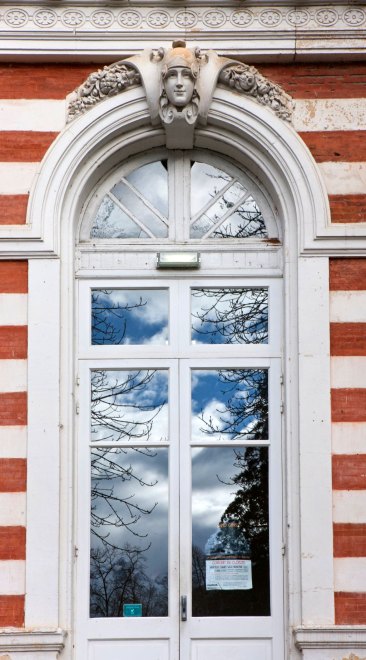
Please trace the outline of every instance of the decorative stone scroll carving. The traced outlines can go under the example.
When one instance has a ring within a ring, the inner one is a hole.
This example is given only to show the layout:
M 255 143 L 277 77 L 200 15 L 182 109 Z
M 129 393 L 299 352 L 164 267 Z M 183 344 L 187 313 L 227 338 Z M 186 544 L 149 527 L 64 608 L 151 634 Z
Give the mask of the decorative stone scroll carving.
M 115 63 L 89 75 L 87 79 L 81 86 L 77 88 L 69 98 L 68 115 L 68 122 L 74 119 L 99 102 L 105 99 L 116 95 L 134 85 L 141 85 L 141 75 L 133 64 L 127 60 Z
M 227 63 L 221 71 L 219 77 L 218 82 L 239 92 L 253 97 L 260 103 L 269 107 L 282 119 L 290 121 L 293 109 L 293 102 L 290 96 L 282 90 L 280 86 L 273 83 L 258 72 L 255 67 L 231 61 Z
M 216 85 L 221 84 L 241 94 L 251 97 L 277 114 L 282 119 L 290 121 L 293 107 L 291 97 L 282 90 L 280 86 L 273 83 L 260 74 L 255 68 L 217 55 L 213 50 L 204 53 L 197 48 L 188 49 L 182 40 L 172 43 L 172 48 L 167 50 L 163 48 L 143 52 L 127 60 L 118 62 L 90 75 L 84 84 L 75 91 L 70 99 L 68 121 L 72 120 L 100 101 L 120 93 L 134 85 L 143 84 L 152 124 L 157 126 L 162 124 L 165 130 L 167 148 L 180 149 L 189 149 L 193 147 L 194 129 L 197 124 L 205 125 Z

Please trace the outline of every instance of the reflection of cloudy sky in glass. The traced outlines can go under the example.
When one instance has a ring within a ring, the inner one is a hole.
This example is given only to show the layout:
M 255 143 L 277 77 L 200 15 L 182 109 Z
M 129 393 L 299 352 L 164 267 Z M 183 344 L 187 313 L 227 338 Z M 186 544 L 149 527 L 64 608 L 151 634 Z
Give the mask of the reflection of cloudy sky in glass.
M 193 531 L 192 544 L 199 546 L 203 552 L 208 539 L 217 531 L 221 517 L 240 487 L 230 483 L 240 469 L 234 466 L 238 449 L 227 447 L 202 447 L 200 448 L 192 448 L 192 521 Z M 239 449 L 241 455 L 246 449 Z
M 190 238 L 200 238 L 209 232 L 208 238 L 231 238 L 238 237 L 243 238 L 253 236 L 264 237 L 268 235 L 263 217 L 257 203 L 240 181 L 236 181 L 232 176 L 208 164 L 195 162 L 191 169 L 191 216 L 195 219 L 191 226 Z M 222 194 L 215 200 L 216 196 L 221 190 Z M 231 180 L 231 185 L 224 189 Z M 215 227 L 222 219 L 222 223 Z M 212 205 L 207 206 L 212 201 Z
M 203 440 L 239 440 L 245 437 L 249 437 L 257 421 L 260 421 L 260 410 L 254 414 L 251 408 L 246 415 L 246 409 L 253 396 L 260 396 L 252 380 L 248 383 L 248 375 L 257 376 L 261 379 L 266 379 L 267 375 L 266 370 L 235 369 L 231 370 L 203 370 L 193 369 L 192 374 L 192 441 L 199 442 Z M 223 382 L 223 376 L 235 372 L 238 376 L 239 382 Z M 236 410 L 240 407 L 240 414 L 235 415 L 226 409 L 233 403 Z M 228 433 L 223 431 L 228 425 L 233 425 Z M 266 409 L 266 401 L 264 401 L 263 409 Z
M 143 166 L 134 170 L 124 178 L 114 185 L 111 191 L 105 195 L 99 207 L 93 222 L 91 232 L 91 238 L 148 238 L 148 234 L 143 231 L 140 225 L 131 218 L 119 205 L 118 201 L 134 215 L 136 219 L 141 221 L 156 237 L 166 237 L 168 233 L 167 226 L 159 217 L 159 213 L 166 218 L 168 213 L 168 182 L 167 171 L 162 162 L 158 161 Z M 142 198 L 146 200 L 158 213 L 142 202 Z M 125 180 L 135 188 L 136 192 L 126 185 Z
M 121 440 L 128 441 L 139 440 L 157 442 L 168 439 L 168 372 L 164 370 L 92 370 L 91 375 L 92 398 L 91 407 L 91 441 L 114 441 Z
M 168 338 L 169 289 L 117 289 L 105 290 L 97 289 L 92 291 L 92 344 L 167 344 Z
M 95 515 L 103 519 L 106 523 L 94 529 L 99 536 L 106 537 L 108 542 L 120 548 L 129 547 L 144 550 L 142 554 L 146 562 L 145 567 L 147 573 L 152 579 L 167 574 L 168 550 L 167 542 L 168 530 L 168 448 L 141 449 L 127 448 L 101 449 L 93 448 L 91 453 L 92 467 L 92 510 Z M 103 543 L 92 532 L 91 537 L 92 547 L 97 547 Z
M 258 343 L 268 343 L 268 289 L 262 288 L 239 288 L 203 288 L 191 290 L 192 343 L 217 344 Z
M 124 178 L 133 185 L 162 215 L 168 216 L 168 178 L 167 169 L 160 160 L 143 166 L 134 170 Z
M 232 177 L 221 170 L 205 163 L 196 162 L 192 165 L 191 172 L 191 214 L 193 216 L 201 210 L 232 178 Z

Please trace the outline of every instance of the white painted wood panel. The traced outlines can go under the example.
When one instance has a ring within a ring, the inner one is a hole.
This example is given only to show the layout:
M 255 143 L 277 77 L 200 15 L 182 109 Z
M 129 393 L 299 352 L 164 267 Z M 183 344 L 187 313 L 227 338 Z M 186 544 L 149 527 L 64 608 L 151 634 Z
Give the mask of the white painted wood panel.
M 12 526 L 25 525 L 26 517 L 26 493 L 0 493 L 0 526 Z
M 131 660 L 145 660 L 149 658 L 156 660 L 169 660 L 169 640 L 139 640 L 127 639 L 129 640 L 107 641 L 96 641 L 89 644 L 88 660 L 115 660 L 120 660 L 124 658 Z
M 48 100 L 0 99 L 0 122 L 1 130 L 8 131 L 60 131 L 65 126 L 66 110 L 66 100 Z M 47 90 L 45 90 L 45 95 L 47 94 Z
M 366 322 L 366 291 L 332 291 L 330 294 L 330 321 L 335 322 Z
M 26 457 L 27 443 L 27 426 L 0 426 L 0 458 L 22 458 Z
M 366 453 L 366 422 L 351 422 L 345 423 L 332 423 L 332 452 L 335 454 L 351 454 Z

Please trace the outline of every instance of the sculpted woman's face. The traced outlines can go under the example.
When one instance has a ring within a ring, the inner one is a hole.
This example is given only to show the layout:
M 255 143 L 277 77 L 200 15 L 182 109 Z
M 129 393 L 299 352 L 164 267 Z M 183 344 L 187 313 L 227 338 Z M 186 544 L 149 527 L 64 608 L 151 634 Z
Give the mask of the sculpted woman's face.
M 191 70 L 187 67 L 175 67 L 168 70 L 164 80 L 164 88 L 168 99 L 171 104 L 177 107 L 184 107 L 191 101 L 194 89 L 194 79 Z

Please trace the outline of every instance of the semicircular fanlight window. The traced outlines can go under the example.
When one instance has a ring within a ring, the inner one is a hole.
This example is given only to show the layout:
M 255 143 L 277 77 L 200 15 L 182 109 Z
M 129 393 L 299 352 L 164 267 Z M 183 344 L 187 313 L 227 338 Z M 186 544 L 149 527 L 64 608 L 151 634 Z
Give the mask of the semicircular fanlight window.
M 211 165 L 201 162 L 193 162 L 191 168 L 191 215 L 190 238 L 234 238 L 267 237 L 268 233 L 262 213 L 256 201 L 248 190 L 238 178 Z
M 90 235 L 91 238 L 165 238 L 168 234 L 168 177 L 166 161 L 157 161 L 139 167 L 121 178 L 103 197 L 92 223 Z

